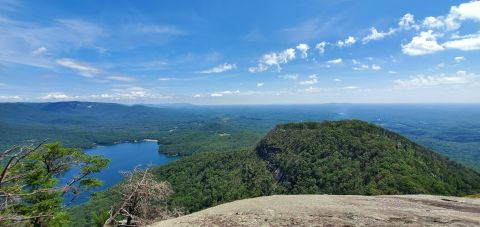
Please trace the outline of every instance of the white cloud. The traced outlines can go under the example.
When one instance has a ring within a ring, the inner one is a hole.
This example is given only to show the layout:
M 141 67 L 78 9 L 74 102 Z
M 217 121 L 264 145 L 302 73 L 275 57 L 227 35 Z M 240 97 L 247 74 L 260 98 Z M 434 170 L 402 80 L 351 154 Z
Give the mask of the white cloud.
M 39 55 L 43 54 L 47 52 L 47 48 L 45 47 L 41 47 L 37 49 L 33 51 L 32 50 L 32 55 Z
M 456 49 L 464 51 L 480 50 L 480 34 L 475 37 L 472 37 L 454 40 L 448 41 L 442 44 L 443 47 L 451 49 Z
M 422 23 L 424 27 L 432 29 L 439 29 L 445 26 L 445 23 L 443 21 L 443 17 L 437 17 L 429 16 L 424 19 L 423 23 Z
M 337 78 L 336 78 L 332 80 L 336 82 L 341 82 L 341 79 Z
M 397 74 L 397 72 L 395 71 L 389 70 L 388 73 L 391 74 Z
M 355 89 L 359 89 L 359 87 L 357 86 L 344 86 L 346 87 L 342 87 L 342 89 L 351 90 Z
M 201 71 L 198 73 L 203 73 L 207 74 L 214 73 L 220 73 L 232 70 L 236 68 L 236 65 L 234 64 L 225 63 L 220 65 L 219 65 L 209 69 Z
M 325 52 L 325 48 L 327 44 L 325 41 L 323 41 L 321 42 L 316 44 L 315 48 L 318 49 L 318 50 L 320 54 L 324 54 Z
M 71 97 L 62 92 L 51 92 L 53 93 L 49 93 L 44 96 L 43 96 L 40 98 L 46 100 L 59 99 L 67 99 L 71 98 Z
M 228 95 L 234 95 L 242 93 L 239 91 L 241 90 L 230 91 L 232 90 L 225 90 L 227 91 L 215 92 L 210 94 L 211 97 L 222 97 Z
M 107 79 L 112 80 L 127 82 L 131 82 L 136 80 L 136 79 L 132 77 L 122 76 L 108 76 Z
M 420 35 L 416 36 L 412 38 L 411 42 L 405 45 L 402 45 L 402 52 L 407 55 L 416 56 L 435 53 L 444 49 L 441 45 L 437 43 L 436 36 L 434 35 L 432 30 L 430 30 L 426 32 L 421 32 Z
M 478 75 L 473 74 L 462 71 L 458 71 L 456 74 L 448 76 L 443 74 L 434 76 L 426 76 L 422 74 L 415 76 L 410 77 L 410 78 L 405 80 L 399 79 L 393 82 L 399 87 L 409 88 L 422 87 L 427 87 L 447 85 L 463 85 L 472 83 L 478 79 Z
M 465 57 L 463 56 L 458 56 L 453 59 L 458 63 L 465 60 Z
M 264 83 L 256 83 L 258 84 L 255 86 L 260 87 L 264 86 Z
M 203 97 L 202 96 L 201 94 L 196 94 L 192 97 L 197 98 Z
M 302 43 L 298 45 L 297 44 L 296 48 L 300 53 L 301 58 L 306 58 L 308 57 L 308 53 L 309 47 L 307 44 L 303 43 Z
M 282 70 L 281 69 L 280 65 L 288 63 L 290 61 L 295 59 L 295 49 L 290 48 L 278 53 L 274 52 L 267 54 L 264 55 L 256 67 L 251 67 L 250 66 L 249 71 L 253 73 L 256 72 L 262 72 L 268 70 L 271 66 L 276 66 L 278 71 Z
M 471 1 L 469 2 L 460 4 L 460 5 L 451 7 L 448 15 L 435 17 L 430 16 L 425 18 L 423 22 L 423 26 L 428 28 L 437 29 L 445 28 L 448 31 L 457 30 L 462 26 L 461 22 L 465 20 L 469 20 L 480 21 L 480 1 Z
M 362 64 L 358 67 L 354 67 L 353 69 L 357 71 L 361 71 L 365 70 L 370 69 L 370 66 L 369 66 L 365 64 Z M 357 65 L 361 64 L 359 63 L 357 64 L 355 65 Z
M 157 79 L 160 81 L 168 81 L 173 79 L 171 78 L 165 77 L 161 77 Z
M 351 46 L 356 43 L 356 39 L 352 36 L 349 36 L 349 37 L 342 41 L 342 40 L 337 41 L 337 46 L 340 47 L 347 47 Z
M 304 81 L 300 81 L 299 84 L 302 85 L 311 85 L 316 84 L 318 83 L 317 76 L 316 74 L 313 74 L 308 76 L 309 79 Z
M 343 62 L 344 61 L 340 58 L 336 59 L 335 59 L 327 61 L 327 63 L 332 64 L 339 64 Z
M 291 80 L 298 80 L 299 76 L 298 74 L 287 74 L 279 76 L 281 78 Z
M 10 96 L 8 95 L 4 96 L 6 95 L 0 95 L 0 100 L 5 101 L 18 101 L 22 98 L 20 96 L 14 95 Z
M 371 66 L 371 69 L 377 71 L 383 69 L 379 66 L 374 64 Z
M 386 37 L 387 36 L 394 34 L 395 30 L 391 29 L 390 28 L 388 32 L 378 32 L 376 28 L 372 27 L 370 30 L 370 34 L 363 38 L 362 41 L 364 44 L 374 40 L 380 40 Z
M 480 20 L 480 1 L 471 1 L 467 3 L 463 3 L 458 6 L 453 6 L 451 7 L 449 17 L 457 18 L 461 20 L 465 20 L 469 19 L 476 20 Z
M 409 30 L 413 28 L 416 29 L 420 28 L 419 27 L 416 23 L 413 15 L 409 13 L 407 13 L 399 20 L 398 25 L 400 29 Z
M 65 67 L 76 70 L 77 71 L 81 74 L 80 75 L 87 77 L 91 77 L 100 72 L 100 70 L 91 66 L 89 66 L 83 63 L 78 62 L 72 59 L 68 59 L 64 58 L 65 59 L 60 59 L 56 60 L 56 63 L 64 67 Z

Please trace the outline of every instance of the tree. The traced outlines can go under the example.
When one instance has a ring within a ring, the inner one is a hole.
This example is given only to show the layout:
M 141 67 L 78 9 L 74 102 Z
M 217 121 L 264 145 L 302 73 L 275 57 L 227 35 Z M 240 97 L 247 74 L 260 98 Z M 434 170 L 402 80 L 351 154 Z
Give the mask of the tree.
M 177 216 L 181 214 L 181 212 L 177 210 L 172 211 L 168 210 L 166 202 L 169 195 L 173 193 L 170 184 L 167 182 L 160 182 L 156 181 L 154 175 L 149 172 L 149 169 L 142 170 L 134 169 L 133 171 L 124 173 L 125 179 L 119 186 L 117 191 L 122 199 L 119 203 L 113 205 L 110 211 L 110 216 L 105 222 L 104 226 L 115 225 L 135 226 L 148 224 L 156 219 L 166 219 L 173 216 Z
M 90 177 L 91 174 L 99 172 L 109 164 L 109 160 L 99 156 L 90 156 L 78 149 L 72 148 L 65 148 L 60 143 L 44 144 L 43 142 L 35 146 L 32 144 L 15 146 L 7 150 L 0 154 L 0 163 L 5 163 L 2 167 L 0 178 L 0 225 L 13 225 L 30 224 L 34 226 L 64 226 L 68 221 L 68 214 L 61 209 L 65 206 L 69 205 L 71 201 L 65 205 L 63 197 L 68 193 L 72 194 L 72 201 L 82 193 L 90 189 L 101 185 L 101 181 L 95 178 Z M 79 173 L 68 181 L 65 185 L 59 185 L 59 178 L 67 171 L 76 166 L 79 168 Z

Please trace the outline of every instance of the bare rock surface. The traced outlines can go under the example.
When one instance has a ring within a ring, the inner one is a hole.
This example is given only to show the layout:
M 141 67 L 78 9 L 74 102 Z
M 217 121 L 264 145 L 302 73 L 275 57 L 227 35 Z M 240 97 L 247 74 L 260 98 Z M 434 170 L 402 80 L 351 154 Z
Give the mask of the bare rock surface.
M 164 226 L 480 226 L 480 199 L 425 195 L 400 195 L 378 196 L 330 195 L 275 195 L 273 196 L 261 197 L 236 201 L 224 204 L 184 216 L 159 222 L 153 225 L 157 227 Z

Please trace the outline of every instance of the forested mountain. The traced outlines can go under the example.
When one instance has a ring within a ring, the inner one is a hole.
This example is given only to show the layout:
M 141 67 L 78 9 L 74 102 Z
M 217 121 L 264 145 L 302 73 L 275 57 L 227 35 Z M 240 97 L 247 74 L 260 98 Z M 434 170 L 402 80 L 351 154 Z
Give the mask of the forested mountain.
M 425 194 L 462 195 L 474 193 L 480 191 L 480 174 L 419 145 L 398 134 L 372 124 L 356 120 L 345 121 L 297 123 L 292 123 L 278 126 L 259 142 L 256 149 L 261 158 L 266 161 L 279 186 L 277 191 L 281 193 L 296 194 L 325 193 L 330 194 Z
M 480 192 L 480 173 L 467 168 L 417 144 L 394 132 L 362 121 L 353 120 L 349 121 L 333 121 L 283 124 L 276 127 L 251 150 L 216 152 L 201 152 L 153 169 L 159 180 L 170 182 L 175 193 L 169 200 L 169 206 L 192 212 L 227 202 L 245 198 L 275 194 L 354 194 L 367 195 L 390 194 L 412 194 L 417 193 L 461 196 Z M 109 192 L 100 193 L 84 205 L 74 208 L 71 213 L 77 217 L 74 224 L 81 225 L 87 223 L 92 210 L 107 209 L 109 201 L 113 200 Z

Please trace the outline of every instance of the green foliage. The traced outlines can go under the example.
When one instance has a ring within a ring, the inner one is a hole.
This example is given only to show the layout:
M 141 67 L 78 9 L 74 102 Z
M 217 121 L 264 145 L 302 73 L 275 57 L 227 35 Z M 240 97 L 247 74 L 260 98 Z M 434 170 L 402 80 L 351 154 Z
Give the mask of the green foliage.
M 153 173 L 157 176 L 159 181 L 168 181 L 171 185 L 174 194 L 169 197 L 167 201 L 171 209 L 178 208 L 187 212 L 193 212 L 223 203 L 241 199 L 267 195 L 270 195 L 274 189 L 273 179 L 271 174 L 266 167 L 264 162 L 251 150 L 239 150 L 241 151 L 223 152 L 204 152 L 198 153 L 188 156 L 166 165 L 153 169 Z M 119 200 L 112 191 L 118 190 L 114 187 L 104 192 L 98 193 L 89 201 L 82 205 L 73 207 L 69 211 L 72 218 L 71 226 L 89 226 L 94 225 L 95 219 L 90 212 L 93 211 L 109 209 L 111 204 Z
M 69 215 L 63 211 L 63 194 L 71 192 L 83 192 L 83 191 L 101 184 L 100 180 L 93 178 L 86 178 L 86 176 L 100 171 L 107 166 L 109 161 L 98 156 L 93 157 L 89 156 L 77 149 L 63 147 L 60 143 L 45 144 L 42 148 L 34 150 L 24 151 L 14 160 L 16 164 L 6 171 L 6 177 L 0 186 L 0 194 L 5 195 L 4 199 L 11 200 L 8 205 L 0 210 L 0 216 L 16 216 L 24 218 L 28 222 L 36 226 L 64 226 L 68 223 Z M 78 165 L 82 166 L 81 171 L 81 175 L 77 176 L 70 180 L 68 184 L 63 186 L 58 185 L 60 176 L 73 167 Z M 21 149 L 29 149 L 27 146 Z
M 97 211 L 96 211 L 92 213 L 92 226 L 98 227 L 102 227 L 106 221 L 110 216 L 109 211 L 105 209 Z
M 157 175 L 159 180 L 170 182 L 175 193 L 168 199 L 171 206 L 185 209 L 189 212 L 193 212 L 202 209 L 223 203 L 240 199 L 268 195 L 273 191 L 273 183 L 271 175 L 266 168 L 265 163 L 258 158 L 253 151 L 242 150 L 244 151 L 220 152 L 204 152 L 183 158 L 173 163 L 154 169 L 154 173 Z
M 480 191 L 480 174 L 449 160 L 445 157 L 435 153 L 395 133 L 366 122 L 351 121 L 292 123 L 278 126 L 267 135 L 258 145 L 256 149 L 258 154 L 268 163 L 272 170 L 277 172 L 276 179 L 280 185 L 278 192 L 282 193 L 305 194 L 317 193 L 336 194 L 423 194 L 462 195 L 474 193 Z
M 217 123 L 212 123 L 192 125 L 174 129 L 167 135 L 158 140 L 160 152 L 172 155 L 189 155 L 196 152 L 213 151 L 224 151 L 251 148 L 253 148 L 254 144 L 261 138 L 261 134 L 230 125 L 224 122 Z

